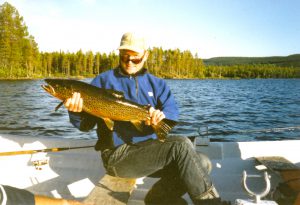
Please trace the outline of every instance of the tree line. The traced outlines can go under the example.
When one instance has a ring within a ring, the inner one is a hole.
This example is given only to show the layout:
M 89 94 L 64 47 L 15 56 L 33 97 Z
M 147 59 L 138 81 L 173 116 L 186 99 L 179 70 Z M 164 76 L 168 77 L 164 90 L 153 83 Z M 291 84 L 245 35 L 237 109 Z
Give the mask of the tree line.
M 208 65 L 235 65 L 256 64 L 272 64 L 278 66 L 289 67 L 293 67 L 300 68 L 300 54 L 292 54 L 294 55 L 283 56 L 279 56 L 259 57 L 216 57 L 208 59 L 204 59 L 204 63 Z
M 28 29 L 24 22 L 23 18 L 13 6 L 6 2 L 0 6 L 0 78 L 4 79 L 19 78 L 33 78 L 56 77 L 91 77 L 119 65 L 119 56 L 114 52 L 109 53 L 91 52 L 93 51 L 83 52 L 80 50 L 74 53 L 61 51 L 57 52 L 40 52 L 33 36 L 29 34 Z M 176 49 L 164 50 L 158 47 L 149 48 L 150 55 L 145 65 L 153 75 L 165 78 L 291 78 L 300 77 L 299 69 L 286 66 L 277 66 L 270 64 L 219 65 L 205 65 L 202 59 L 187 50 L 183 51 Z

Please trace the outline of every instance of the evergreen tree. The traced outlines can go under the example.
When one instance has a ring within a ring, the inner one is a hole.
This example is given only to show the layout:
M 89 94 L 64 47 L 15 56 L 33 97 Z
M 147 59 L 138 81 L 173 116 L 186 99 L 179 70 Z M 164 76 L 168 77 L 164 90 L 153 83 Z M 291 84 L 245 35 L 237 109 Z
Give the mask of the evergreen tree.
M 23 20 L 23 17 L 20 16 L 17 10 L 13 6 L 6 2 L 0 6 L 0 69 L 2 70 L 1 74 L 7 77 L 22 76 L 28 76 L 33 74 L 33 69 L 34 69 L 38 53 L 37 45 L 33 37 L 28 34 L 27 28 Z
M 92 51 L 88 51 L 86 54 L 87 58 L 86 73 L 88 75 L 92 75 L 93 73 L 94 60 L 94 56 Z
M 95 56 L 94 65 L 94 72 L 92 73 L 97 74 L 99 74 L 101 72 L 100 69 L 101 59 L 101 55 L 98 51 Z

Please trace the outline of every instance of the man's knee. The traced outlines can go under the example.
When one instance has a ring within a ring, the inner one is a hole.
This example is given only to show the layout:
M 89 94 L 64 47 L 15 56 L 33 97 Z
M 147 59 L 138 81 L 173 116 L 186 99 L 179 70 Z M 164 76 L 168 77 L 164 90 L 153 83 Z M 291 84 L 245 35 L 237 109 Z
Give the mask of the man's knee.
M 198 156 L 202 167 L 206 168 L 208 173 L 210 173 L 212 170 L 212 163 L 208 156 L 202 153 L 198 152 L 197 151 L 197 156 Z
M 194 146 L 190 139 L 186 137 L 175 136 L 167 138 L 168 140 L 169 141 L 177 144 L 180 145 L 186 146 L 186 147 L 194 149 Z
M 190 150 L 194 150 L 190 153 L 194 153 L 196 152 L 198 157 L 202 167 L 206 169 L 209 174 L 212 170 L 212 165 L 211 161 L 208 156 L 202 153 L 197 152 L 195 151 L 194 146 L 190 139 L 186 137 L 184 137 L 174 136 L 169 138 L 172 142 L 182 148 L 184 148 L 188 150 L 188 153 Z M 181 148 L 180 150 L 182 151 Z

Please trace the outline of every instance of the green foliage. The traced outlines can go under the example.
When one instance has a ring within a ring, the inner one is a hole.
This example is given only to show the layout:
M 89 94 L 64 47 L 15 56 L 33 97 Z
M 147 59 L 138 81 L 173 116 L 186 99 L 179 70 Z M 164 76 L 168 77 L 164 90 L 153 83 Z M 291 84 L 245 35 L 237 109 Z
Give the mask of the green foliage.
M 150 50 L 150 54 L 147 63 L 147 67 L 149 68 L 150 72 L 158 76 L 166 78 L 204 78 L 204 65 L 201 59 L 200 60 L 197 56 L 193 56 L 190 51 L 185 51 L 181 52 L 179 49 L 171 50 L 167 50 L 165 51 L 161 48 L 157 48 L 155 47 Z
M 59 76 L 60 77 L 91 77 L 107 70 L 118 66 L 119 62 L 119 56 L 113 52 L 109 54 L 89 51 L 84 54 L 80 49 L 77 53 L 53 52 L 39 52 L 37 43 L 35 41 L 33 36 L 29 35 L 26 25 L 16 9 L 5 1 L 0 7 L 0 78 L 38 78 Z M 300 78 L 300 54 L 293 55 L 285 57 L 270 57 L 260 58 L 222 57 L 203 60 L 194 55 L 190 51 L 171 50 L 163 50 L 162 48 L 155 47 L 149 50 L 150 54 L 145 66 L 155 75 L 164 78 Z
M 300 68 L 300 54 L 293 54 L 295 55 L 283 56 L 263 57 L 217 57 L 203 60 L 205 65 L 216 65 L 225 66 L 238 65 L 259 64 L 263 64 L 280 66 L 285 67 L 291 67 Z
M 37 66 L 38 60 L 38 50 L 37 45 L 33 37 L 29 35 L 26 25 L 23 21 L 23 17 L 20 16 L 18 12 L 13 6 L 6 2 L 0 6 L 0 60 L 1 76 L 8 77 L 28 77 L 33 75 Z

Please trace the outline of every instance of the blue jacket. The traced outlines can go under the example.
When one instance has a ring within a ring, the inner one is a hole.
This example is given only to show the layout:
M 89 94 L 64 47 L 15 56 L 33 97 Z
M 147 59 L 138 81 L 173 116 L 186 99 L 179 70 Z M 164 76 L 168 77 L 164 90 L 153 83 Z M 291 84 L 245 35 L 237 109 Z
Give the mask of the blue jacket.
M 123 74 L 119 67 L 105 72 L 99 75 L 92 80 L 91 84 L 95 86 L 107 89 L 111 89 L 123 92 L 126 99 L 130 100 L 143 105 L 150 105 L 156 109 L 163 111 L 167 119 L 177 121 L 179 113 L 176 103 L 172 94 L 165 81 L 148 73 L 146 69 L 143 69 L 134 76 Z M 129 122 L 119 121 L 115 121 L 114 130 L 112 134 L 113 146 L 117 146 L 126 143 L 134 143 L 146 140 L 151 138 L 156 139 L 157 137 L 151 126 L 144 125 L 143 133 L 139 131 Z M 77 113 L 69 112 L 70 120 L 73 125 L 83 131 L 87 131 L 93 128 L 97 123 L 97 132 L 99 140 L 101 141 L 102 135 L 107 135 L 108 130 L 103 122 L 103 120 L 89 115 L 83 112 L 79 114 Z M 104 132 L 105 128 L 107 132 Z

